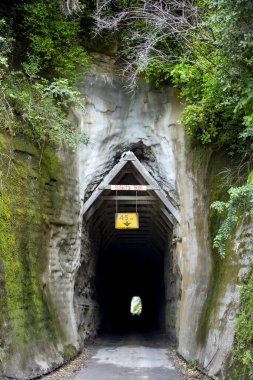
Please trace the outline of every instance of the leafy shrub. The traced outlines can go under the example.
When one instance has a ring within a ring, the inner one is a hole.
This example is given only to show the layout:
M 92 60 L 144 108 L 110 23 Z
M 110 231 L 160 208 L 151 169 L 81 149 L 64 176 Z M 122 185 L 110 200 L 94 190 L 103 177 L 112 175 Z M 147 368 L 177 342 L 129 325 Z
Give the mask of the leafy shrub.
M 28 80 L 26 76 L 21 72 L 12 72 L 4 78 L 0 92 L 0 119 L 1 121 L 0 128 L 6 130 L 12 135 L 22 134 L 26 136 L 31 140 L 38 144 L 53 143 L 59 144 L 64 142 L 73 148 L 75 148 L 79 142 L 87 143 L 87 136 L 76 130 L 68 119 L 68 110 L 74 106 L 83 107 L 78 92 L 70 86 L 67 79 L 60 79 L 50 83 L 47 79 L 42 79 L 34 81 Z
M 253 183 L 249 183 L 245 185 L 240 187 L 234 187 L 230 188 L 228 192 L 230 197 L 228 202 L 224 202 L 218 201 L 212 203 L 211 207 L 218 211 L 221 214 L 225 214 L 225 218 L 219 229 L 217 234 L 214 239 L 214 243 L 213 246 L 218 249 L 219 254 L 224 257 L 226 253 L 226 242 L 230 235 L 232 228 L 243 214 L 244 217 L 248 215 L 253 219 Z
M 137 1 L 133 3 L 125 1 L 109 1 L 104 0 L 96 16 L 98 30 L 110 29 L 122 34 L 120 52 L 124 59 L 128 61 L 130 84 L 136 85 L 136 76 L 142 71 L 148 81 L 153 81 L 157 87 L 168 80 L 180 89 L 185 108 L 181 122 L 192 137 L 192 142 L 206 145 L 211 144 L 216 149 L 225 148 L 230 154 L 243 153 L 251 148 L 253 133 L 253 98 L 252 94 L 253 74 L 253 34 L 251 26 L 252 22 L 251 17 L 253 9 L 253 3 L 249 0 L 240 0 L 235 3 L 224 0 L 204 0 L 180 2 L 163 0 L 159 2 Z
M 0 69 L 0 81 L 8 69 L 8 54 L 11 52 L 13 39 L 10 34 L 9 30 L 7 28 L 6 22 L 4 19 L 0 19 Z
M 38 0 L 36 1 L 26 1 L 19 7 L 19 11 L 23 18 L 21 24 L 21 30 L 23 37 L 27 44 L 26 51 L 27 52 L 25 60 L 26 70 L 27 73 L 34 71 L 52 78 L 56 76 L 61 77 L 68 77 L 69 80 L 74 81 L 78 75 L 78 70 L 89 67 L 89 57 L 82 46 L 80 39 L 80 18 L 66 18 L 60 9 L 59 0 Z
M 78 36 L 80 29 L 78 20 L 67 20 L 60 11 L 57 1 L 26 1 L 18 8 L 22 19 L 22 38 L 18 35 L 18 41 L 27 39 L 26 59 L 22 64 L 20 70 L 14 70 L 9 62 L 13 52 L 13 47 L 17 44 L 12 36 L 14 32 L 6 20 L 0 20 L 0 44 L 1 48 L 0 59 L 0 130 L 7 131 L 13 136 L 21 134 L 27 137 L 35 143 L 41 145 L 48 143 L 58 144 L 65 143 L 73 148 L 77 146 L 79 142 L 87 143 L 87 136 L 79 131 L 71 123 L 68 117 L 70 107 L 83 107 L 78 91 L 73 88 L 71 84 L 78 74 L 77 65 L 87 67 L 88 57 L 81 45 Z

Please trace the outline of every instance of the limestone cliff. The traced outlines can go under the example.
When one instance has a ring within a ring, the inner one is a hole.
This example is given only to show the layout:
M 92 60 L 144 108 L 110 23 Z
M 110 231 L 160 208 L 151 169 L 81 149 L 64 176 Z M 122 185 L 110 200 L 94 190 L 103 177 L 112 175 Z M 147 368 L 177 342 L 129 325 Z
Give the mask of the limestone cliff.
M 181 221 L 170 236 L 164 259 L 164 280 L 165 296 L 163 330 L 178 343 L 178 352 L 190 361 L 195 361 L 210 375 L 218 379 L 225 378 L 231 359 L 235 319 L 238 308 L 240 281 L 251 265 L 248 236 L 252 234 L 252 227 L 246 220 L 236 227 L 229 243 L 230 252 L 225 260 L 218 259 L 211 242 L 219 221 L 210 212 L 210 204 L 220 193 L 220 170 L 226 163 L 226 156 L 214 156 L 211 151 L 190 148 L 183 129 L 178 123 L 181 109 L 177 96 L 177 91 L 165 86 L 157 90 L 141 80 L 135 94 L 129 94 L 125 88 L 117 66 L 110 58 L 99 56 L 89 77 L 79 81 L 78 86 L 83 96 L 86 112 L 79 110 L 73 111 L 71 117 L 91 138 L 88 146 L 81 146 L 75 155 L 61 148 L 57 151 L 50 148 L 40 150 L 29 142 L 18 137 L 12 138 L 2 135 L 0 139 L 0 305 L 0 359 L 2 372 L 9 377 L 35 377 L 56 367 L 74 355 L 82 348 L 85 339 L 95 336 L 100 325 L 101 313 L 96 292 L 96 266 L 101 235 L 97 229 L 82 223 L 81 206 L 126 150 L 133 151 L 181 213 Z
M 76 180 L 74 175 L 75 167 L 72 161 L 72 157 L 65 152 L 63 160 L 57 156 L 52 148 L 38 149 L 28 141 L 21 138 L 12 138 L 0 135 L 0 166 L 1 180 L 0 203 L 0 253 L 1 283 L 0 302 L 1 306 L 0 319 L 0 356 L 1 368 L 4 374 L 11 377 L 33 377 L 58 365 L 75 354 L 74 348 L 68 344 L 66 328 L 58 314 L 56 306 L 57 300 L 54 296 L 52 284 L 53 279 L 65 277 L 69 269 L 63 255 L 71 254 L 70 245 L 74 247 L 77 240 L 78 207 L 75 209 L 75 192 Z M 50 251 L 60 249 L 60 255 L 53 260 Z M 63 298 L 67 289 L 62 288 Z M 70 186 L 72 189 L 71 193 L 67 191 Z

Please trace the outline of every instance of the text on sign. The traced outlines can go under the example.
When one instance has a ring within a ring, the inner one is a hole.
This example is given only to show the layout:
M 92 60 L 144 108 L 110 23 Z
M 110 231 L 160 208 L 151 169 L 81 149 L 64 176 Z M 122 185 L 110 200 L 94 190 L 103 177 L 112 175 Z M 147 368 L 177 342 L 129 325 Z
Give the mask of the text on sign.
M 121 184 L 123 185 L 111 185 L 111 190 L 122 191 L 145 191 L 147 190 L 147 186 L 145 185 L 125 185 Z

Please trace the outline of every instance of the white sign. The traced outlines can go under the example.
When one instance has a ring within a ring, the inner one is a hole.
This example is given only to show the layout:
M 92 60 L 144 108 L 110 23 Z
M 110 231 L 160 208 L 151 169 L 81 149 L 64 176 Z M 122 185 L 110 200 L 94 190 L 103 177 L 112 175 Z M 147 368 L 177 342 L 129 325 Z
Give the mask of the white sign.
M 110 185 L 111 190 L 122 191 L 145 191 L 147 190 L 147 186 L 145 185 L 125 185 L 121 184 L 123 185 Z

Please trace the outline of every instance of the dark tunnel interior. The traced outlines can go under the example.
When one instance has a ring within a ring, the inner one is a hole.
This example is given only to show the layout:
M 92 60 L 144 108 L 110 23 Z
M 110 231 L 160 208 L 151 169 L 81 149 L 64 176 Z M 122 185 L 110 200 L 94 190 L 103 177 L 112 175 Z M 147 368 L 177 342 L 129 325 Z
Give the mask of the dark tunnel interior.
M 163 326 L 164 298 L 164 270 L 163 259 L 154 251 L 144 245 L 136 250 L 122 247 L 121 250 L 115 249 L 105 252 L 101 252 L 98 263 L 97 270 L 97 287 L 98 299 L 102 313 L 101 330 L 103 332 L 115 331 L 120 332 L 136 331 L 137 330 L 143 331 L 159 329 Z M 140 316 L 132 316 L 130 312 L 131 301 L 133 296 L 140 296 L 142 303 L 142 312 Z
M 97 252 L 95 280 L 96 291 L 101 317 L 100 332 L 119 332 L 157 330 L 164 330 L 165 324 L 166 289 L 165 284 L 165 263 L 168 263 L 168 256 L 170 252 L 173 223 L 171 216 L 158 193 L 159 189 L 157 184 L 151 186 L 146 177 L 133 164 L 132 158 L 112 180 L 109 185 L 103 187 L 95 201 L 87 212 L 88 224 L 93 233 L 89 236 L 98 241 L 93 241 Z M 135 212 L 139 214 L 139 229 L 115 229 L 115 212 Z M 142 313 L 138 316 L 131 315 L 130 310 L 132 296 L 140 296 L 142 303 Z M 110 185 L 145 185 L 145 189 L 137 192 L 132 190 L 114 191 Z

